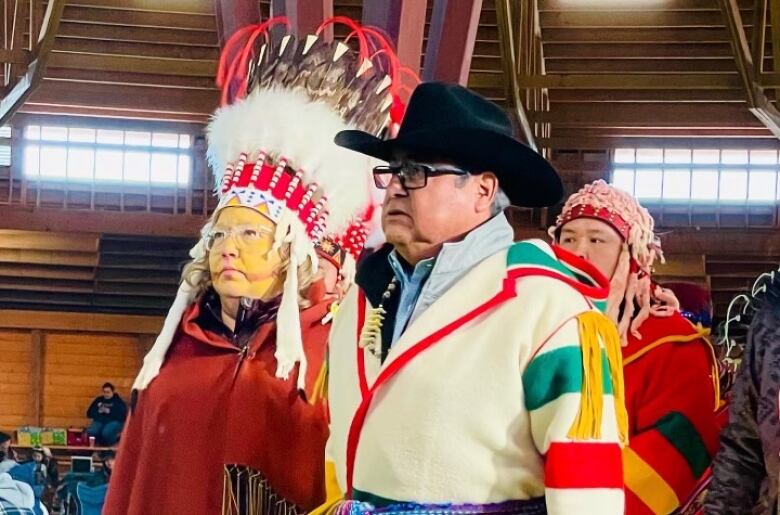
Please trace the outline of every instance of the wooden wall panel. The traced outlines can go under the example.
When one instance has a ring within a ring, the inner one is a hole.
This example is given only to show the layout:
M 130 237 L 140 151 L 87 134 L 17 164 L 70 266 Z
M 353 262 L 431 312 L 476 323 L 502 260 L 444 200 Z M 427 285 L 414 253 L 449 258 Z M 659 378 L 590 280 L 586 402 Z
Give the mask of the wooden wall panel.
M 0 355 L 3 359 L 0 363 L 0 428 L 11 428 L 34 422 L 31 418 L 33 414 L 29 413 L 30 397 L 29 371 L 31 367 L 32 354 L 31 349 L 31 336 L 30 332 L 8 331 L 0 331 Z
M 51 333 L 46 335 L 43 368 L 43 394 L 42 426 L 80 426 L 86 424 L 85 411 L 94 397 L 99 394 L 101 385 L 108 380 L 114 384 L 123 398 L 128 399 L 130 387 L 139 367 L 142 356 L 142 350 L 137 337 L 120 335 L 103 334 L 99 335 L 69 333 L 65 334 Z

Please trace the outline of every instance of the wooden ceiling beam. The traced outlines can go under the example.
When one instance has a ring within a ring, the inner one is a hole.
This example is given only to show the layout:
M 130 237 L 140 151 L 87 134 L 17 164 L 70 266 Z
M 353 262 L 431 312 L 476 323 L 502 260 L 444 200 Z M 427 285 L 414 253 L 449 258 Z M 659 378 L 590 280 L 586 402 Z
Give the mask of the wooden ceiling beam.
M 161 113 L 165 112 L 202 115 L 209 115 L 218 106 L 218 94 L 216 90 L 188 90 L 185 95 L 183 89 L 176 89 L 129 85 L 120 86 L 113 84 L 91 83 L 63 80 L 45 79 L 27 101 L 27 105 L 39 105 L 104 108 L 143 112 L 149 111 Z
M 745 109 L 744 105 L 729 103 L 722 104 L 710 103 L 698 103 L 678 104 L 656 103 L 626 104 L 618 103 L 607 106 L 600 104 L 555 103 L 549 112 L 534 112 L 528 114 L 533 121 L 551 123 L 558 127 L 672 127 L 680 128 L 695 127 L 717 127 L 721 128 L 757 125 L 758 121 Z
M 433 5 L 430 26 L 423 65 L 422 79 L 426 81 L 437 80 L 451 82 L 466 85 L 469 79 L 469 72 L 482 6 L 482 0 L 433 0 Z
M 196 238 L 205 221 L 204 216 L 190 215 L 172 215 L 152 213 L 107 212 L 85 212 L 43 208 L 37 209 L 20 206 L 8 206 L 0 205 L 0 218 L 3 222 L 3 227 L 9 229 L 37 231 L 104 233 L 155 236 L 164 236 Z
M 146 11 L 170 13 L 196 14 L 215 15 L 215 6 L 213 0 L 165 0 L 163 3 L 158 0 L 110 0 L 110 3 L 105 0 L 69 0 L 69 4 L 77 6 L 87 6 L 106 7 L 107 2 L 113 8 L 141 10 Z
M 82 22 L 78 20 L 62 20 L 57 36 L 78 37 L 99 40 L 142 42 L 158 43 L 162 44 L 203 45 L 218 46 L 218 39 L 215 26 L 213 31 L 191 30 L 180 28 L 151 27 L 147 26 L 137 27 L 118 25 L 104 25 Z
M 58 36 L 55 43 L 55 50 L 71 52 L 113 54 L 120 54 L 129 56 L 167 58 L 194 60 L 206 60 L 217 61 L 219 57 L 219 48 L 212 45 L 204 46 L 171 44 L 155 42 L 118 41 L 68 37 Z
M 622 59 L 588 60 L 576 58 L 565 60 L 561 59 L 547 61 L 546 68 L 548 73 L 643 73 L 647 74 L 658 73 L 726 73 L 734 71 L 733 59 L 729 56 L 719 58 L 707 58 L 687 59 L 681 58 L 639 59 L 628 58 Z
M 62 20 L 108 25 L 118 25 L 136 27 L 148 27 L 173 28 L 211 32 L 216 31 L 216 21 L 213 14 L 195 14 L 164 12 L 158 12 L 145 10 L 117 8 L 104 5 L 100 6 L 82 6 L 74 5 L 69 2 L 63 13 Z
M 722 74 L 706 73 L 694 74 L 690 73 L 658 74 L 646 73 L 648 74 L 551 74 L 531 76 L 522 76 L 518 78 L 520 87 L 531 88 L 570 89 L 665 89 L 674 90 L 707 89 L 717 90 L 724 89 L 738 89 L 742 86 L 739 76 L 735 74 Z
M 668 89 L 658 90 L 654 89 L 640 90 L 617 90 L 595 89 L 576 90 L 570 89 L 556 89 L 550 91 L 550 99 L 551 103 L 560 102 L 578 102 L 582 103 L 597 102 L 744 102 L 744 95 L 740 89 L 721 90 L 709 89 L 678 89 L 674 90 Z
M 384 31 L 394 43 L 401 64 L 409 68 L 416 74 L 420 74 L 427 4 L 427 0 L 363 0 L 362 21 L 363 25 L 378 27 Z
M 119 72 L 125 71 L 136 72 L 142 70 L 147 73 L 162 75 L 172 75 L 202 77 L 214 77 L 216 72 L 216 62 L 212 60 L 168 59 L 153 57 L 142 57 L 111 54 L 68 52 L 53 51 L 50 60 L 51 66 L 62 68 L 74 68 L 84 70 Z
M 716 10 L 711 0 L 663 0 L 663 4 L 657 0 L 634 0 L 630 2 L 626 2 L 622 5 L 608 0 L 601 0 L 601 2 L 578 2 L 570 0 L 539 0 L 539 12 L 546 12 L 563 11 L 572 12 L 585 11 L 607 7 L 616 10 L 629 10 L 633 12 L 642 11 L 657 11 L 661 5 L 664 9 L 676 11 L 709 11 Z M 747 9 L 752 8 L 754 0 L 737 0 L 741 9 Z
M 632 58 L 696 58 L 731 57 L 731 47 L 726 41 L 718 43 L 699 43 L 693 44 L 689 42 L 659 43 L 654 42 L 634 43 L 584 43 L 578 44 L 551 42 L 544 42 L 545 59 L 569 59 L 576 58 L 593 60 L 597 59 Z
M 65 105 L 25 104 L 19 110 L 19 114 L 50 115 L 64 115 L 85 116 L 109 119 L 115 119 L 163 122 L 178 122 L 186 124 L 206 125 L 211 115 L 179 113 L 168 111 L 163 112 L 151 111 L 139 111 L 135 108 L 126 110 L 108 107 L 94 107 L 80 106 L 76 107 Z
M 637 127 L 600 127 L 596 128 L 582 127 L 556 127 L 555 136 L 575 138 L 584 137 L 638 137 L 661 138 L 771 138 L 775 137 L 762 125 L 756 125 L 751 127 L 726 128 L 718 127 L 692 128 L 688 127 L 684 128 L 668 127 L 657 128 Z
M 723 21 L 721 14 L 717 8 L 708 11 L 694 12 L 668 10 L 665 6 L 654 11 L 635 11 L 632 4 L 630 9 L 622 11 L 611 8 L 602 10 L 592 8 L 586 11 L 574 12 L 540 12 L 540 19 L 543 30 L 554 27 L 568 28 L 573 27 L 607 28 L 618 27 L 698 27 L 702 28 L 711 27 L 722 27 Z M 751 19 L 752 9 L 745 9 L 743 14 L 749 20 Z
M 216 85 L 213 77 L 173 76 L 131 72 L 113 72 L 65 68 L 47 67 L 46 79 L 115 84 L 113 85 L 145 86 L 170 89 L 175 89 L 217 91 Z
M 607 136 L 601 137 L 553 136 L 549 138 L 540 138 L 539 143 L 541 147 L 556 149 L 599 150 L 610 150 L 616 148 L 682 148 L 689 149 L 702 148 L 706 149 L 717 148 L 764 149 L 780 149 L 780 141 L 775 137 L 753 138 L 696 138 L 682 137 L 668 138 L 636 137 L 611 137 Z
M 770 102 L 764 94 L 757 82 L 756 70 L 762 67 L 752 62 L 752 56 L 745 31 L 741 14 L 736 0 L 718 0 L 718 4 L 721 10 L 723 20 L 730 35 L 733 54 L 737 69 L 742 80 L 749 110 L 754 115 L 777 137 L 780 138 L 780 113 Z M 766 21 L 766 15 L 757 21 Z M 763 0 L 755 0 L 760 4 Z M 761 27 L 762 32 L 765 27 Z
M 600 43 L 604 44 L 643 43 L 720 43 L 729 41 L 728 34 L 720 27 L 670 27 L 645 28 L 641 27 L 605 27 L 597 31 L 592 30 L 588 27 L 570 27 L 566 28 L 544 27 L 545 43 Z M 752 29 L 746 28 L 747 35 L 752 35 Z

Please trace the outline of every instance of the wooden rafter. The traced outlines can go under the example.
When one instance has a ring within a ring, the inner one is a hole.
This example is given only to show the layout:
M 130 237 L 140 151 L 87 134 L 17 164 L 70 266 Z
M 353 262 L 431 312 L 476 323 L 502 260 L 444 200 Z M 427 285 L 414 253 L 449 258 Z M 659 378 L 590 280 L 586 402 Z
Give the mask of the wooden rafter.
M 753 137 L 743 138 L 733 137 L 715 138 L 705 137 L 701 138 L 683 137 L 672 138 L 668 137 L 641 137 L 597 136 L 593 137 L 583 136 L 554 136 L 549 138 L 542 138 L 538 140 L 541 147 L 559 149 L 598 150 L 607 150 L 624 147 L 677 148 L 689 149 L 694 148 L 709 149 L 718 148 L 771 149 L 780 149 L 780 141 L 774 137 Z
M 687 90 L 694 89 L 717 90 L 728 89 L 737 89 L 743 84 L 736 74 L 724 74 L 702 73 L 698 74 L 684 73 L 668 74 L 659 81 L 659 73 L 647 74 L 555 74 L 521 76 L 517 79 L 521 88 L 576 89 L 603 89 L 618 90 L 651 89 Z
M 5 94 L 0 102 L 0 125 L 6 124 L 37 87 L 41 81 L 54 43 L 60 20 L 62 16 L 66 0 L 49 0 L 36 39 L 34 30 L 30 33 L 31 60 L 25 73 L 14 83 L 10 82 L 6 84 Z M 22 20 L 16 28 L 23 34 Z M 34 8 L 29 9 L 33 14 L 38 11 Z M 32 0 L 30 4 L 35 4 L 38 0 Z M 17 44 L 21 42 L 21 38 L 16 41 Z M 18 15 L 22 11 L 17 11 Z M 31 19 L 36 17 L 31 15 Z
M 757 81 L 756 68 L 745 31 L 739 7 L 736 0 L 717 0 L 729 35 L 735 62 L 742 82 L 750 112 L 754 114 L 776 137 L 780 138 L 780 113 L 767 98 Z M 760 8 L 759 4 L 764 0 L 757 0 L 756 8 Z M 765 15 L 761 21 L 765 23 Z M 757 30 L 765 30 L 763 26 Z
M 754 77 L 759 77 L 763 70 L 763 64 L 765 47 L 766 21 L 768 4 L 768 0 L 755 0 L 753 20 L 752 27 L 760 27 L 761 29 L 752 31 L 752 56 L 754 67 Z
M 509 100 L 513 108 L 513 112 L 527 144 L 535 150 L 537 149 L 535 136 L 524 107 L 518 82 L 519 71 L 518 50 L 518 44 L 513 27 L 513 2 L 509 0 L 497 0 L 496 4 L 499 32 L 499 39 L 501 44 L 506 77 L 509 79 L 506 85 Z
M 742 105 L 735 103 L 667 103 L 645 102 L 643 103 L 616 103 L 605 109 L 601 104 L 556 103 L 555 108 L 549 112 L 529 112 L 529 116 L 534 123 L 552 123 L 554 127 L 582 127 L 625 128 L 629 127 L 662 128 L 740 128 L 761 125 Z
M 780 0 L 771 0 L 769 7 L 769 13 L 771 24 L 771 36 L 773 63 L 775 72 L 780 72 Z M 780 99 L 780 80 L 775 89 L 775 97 Z M 762 76 L 762 85 L 764 79 Z

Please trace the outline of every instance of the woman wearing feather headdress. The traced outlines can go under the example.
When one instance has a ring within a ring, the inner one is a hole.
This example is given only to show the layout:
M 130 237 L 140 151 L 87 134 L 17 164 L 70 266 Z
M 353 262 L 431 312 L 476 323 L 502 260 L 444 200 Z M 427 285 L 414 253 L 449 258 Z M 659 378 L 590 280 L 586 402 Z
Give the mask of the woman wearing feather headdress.
M 289 35 L 272 42 L 267 29 L 285 20 L 275 19 L 239 30 L 227 43 L 221 58 L 218 82 L 222 87 L 222 103 L 208 127 L 209 157 L 214 170 L 221 173 L 217 186 L 219 203 L 191 254 L 193 259 L 185 269 L 177 297 L 135 383 L 136 402 L 124 434 L 104 513 L 111 515 L 246 514 L 301 514 L 323 502 L 325 496 L 323 455 L 328 429 L 322 394 L 328 302 L 312 302 L 312 284 L 318 277 L 320 255 L 340 266 L 346 281 L 366 238 L 362 217 L 370 201 L 368 161 L 331 143 L 338 130 L 359 127 L 381 135 L 390 125 L 399 68 L 388 45 L 375 31 L 341 19 L 328 20 L 348 24 L 359 44 L 355 52 L 343 41 L 329 43 L 315 35 L 296 40 Z

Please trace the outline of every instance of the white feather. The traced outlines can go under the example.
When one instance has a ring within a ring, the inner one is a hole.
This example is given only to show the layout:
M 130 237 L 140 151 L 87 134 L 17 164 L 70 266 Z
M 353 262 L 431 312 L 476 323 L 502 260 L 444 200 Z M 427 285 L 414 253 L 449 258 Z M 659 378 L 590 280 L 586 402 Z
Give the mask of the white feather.
M 311 101 L 303 91 L 278 90 L 256 90 L 246 100 L 218 109 L 207 129 L 209 145 L 208 156 L 211 166 L 220 175 L 228 162 L 236 160 L 241 152 L 250 153 L 250 161 L 261 150 L 287 158 L 293 168 L 302 168 L 306 184 L 315 182 L 323 188 L 328 198 L 328 210 L 330 214 L 325 233 L 341 233 L 348 227 L 351 218 L 370 202 L 370 158 L 338 146 L 332 140 L 342 130 L 354 128 L 343 121 L 333 108 L 324 103 Z
M 162 329 L 157 337 L 153 346 L 144 358 L 142 367 L 132 386 L 133 390 L 144 390 L 159 373 L 184 313 L 189 305 L 194 301 L 195 290 L 184 280 L 178 290 L 174 301 L 165 319 Z

